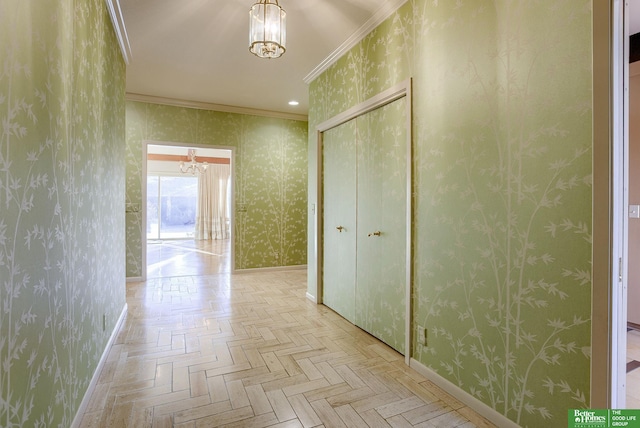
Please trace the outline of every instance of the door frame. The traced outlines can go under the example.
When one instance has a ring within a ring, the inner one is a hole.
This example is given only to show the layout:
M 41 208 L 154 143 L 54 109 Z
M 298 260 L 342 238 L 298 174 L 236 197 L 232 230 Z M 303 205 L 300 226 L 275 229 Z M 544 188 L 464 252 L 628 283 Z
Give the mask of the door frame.
M 412 193 L 412 169 L 412 82 L 409 78 L 357 105 L 356 105 L 321 123 L 316 127 L 317 141 L 317 161 L 316 165 L 317 177 L 316 184 L 317 206 L 315 220 L 315 246 L 313 254 L 316 260 L 316 303 L 321 304 L 323 293 L 323 219 L 323 179 L 322 175 L 323 155 L 323 133 L 353 119 L 404 97 L 406 109 L 407 180 L 406 211 L 406 262 L 405 295 L 405 363 L 409 365 L 412 352 L 411 318 L 412 264 L 413 259 L 412 248 Z
M 592 3 L 593 95 L 593 206 L 592 277 L 591 387 L 590 408 L 624 408 L 626 397 L 626 338 L 628 249 L 627 245 L 628 205 L 628 85 L 628 8 L 625 0 L 608 0 Z
M 230 235 L 229 234 L 230 246 L 230 268 L 231 272 L 235 272 L 235 241 L 234 237 L 236 212 L 235 211 L 235 148 L 230 146 L 208 145 L 165 141 L 149 140 L 143 140 L 142 147 L 141 208 L 141 244 L 142 248 L 141 267 L 141 281 L 147 281 L 147 235 L 146 231 L 147 227 L 147 190 L 148 146 L 153 145 L 178 147 L 188 149 L 194 148 L 226 150 L 231 152 L 230 156 L 231 204 Z
M 618 260 L 617 282 L 614 274 L 612 280 L 613 287 L 611 295 L 612 309 L 611 332 L 611 400 L 610 407 L 615 409 L 626 408 L 626 375 L 628 296 L 628 270 L 629 262 L 628 251 L 629 217 L 628 213 L 629 201 L 629 40 L 630 33 L 629 24 L 629 6 L 627 0 L 614 0 L 612 7 L 612 107 L 613 173 L 613 238 L 612 245 L 613 261 Z

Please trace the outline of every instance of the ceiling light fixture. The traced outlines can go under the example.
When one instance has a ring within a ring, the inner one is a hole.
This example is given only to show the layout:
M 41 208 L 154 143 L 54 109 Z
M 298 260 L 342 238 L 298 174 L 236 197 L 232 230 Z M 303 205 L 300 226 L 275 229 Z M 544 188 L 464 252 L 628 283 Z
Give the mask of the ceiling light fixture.
M 190 158 L 190 162 L 186 164 L 181 160 L 179 164 L 181 173 L 189 173 L 195 177 L 196 173 L 203 174 L 208 167 L 208 162 L 198 163 L 196 160 L 196 149 L 188 149 L 188 157 Z
M 249 51 L 260 58 L 279 58 L 286 50 L 286 12 L 279 5 L 277 0 L 258 0 L 251 8 L 249 12 L 250 20 L 250 26 Z
M 287 103 L 291 106 L 295 106 L 299 105 L 299 102 L 294 100 L 290 101 Z

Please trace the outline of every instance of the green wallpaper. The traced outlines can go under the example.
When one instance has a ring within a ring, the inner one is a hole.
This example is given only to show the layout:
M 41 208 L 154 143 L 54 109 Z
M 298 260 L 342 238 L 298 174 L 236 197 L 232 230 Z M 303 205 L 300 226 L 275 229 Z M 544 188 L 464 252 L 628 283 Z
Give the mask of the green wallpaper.
M 411 0 L 310 85 L 310 128 L 409 77 L 413 78 L 414 255 L 413 327 L 426 326 L 429 337 L 428 347 L 414 345 L 413 357 L 521 426 L 561 426 L 566 423 L 566 409 L 589 406 L 590 369 L 592 132 L 591 1 L 547 1 L 503 0 L 431 1 Z M 310 198 L 315 198 L 315 135 L 310 132 Z M 315 265 L 310 263 L 309 293 L 315 294 Z M 309 249 L 315 244 L 310 233 Z
M 64 0 L 45 2 L 8 0 L 0 2 L 0 123 L 0 297 L 0 310 L 0 395 L 0 427 L 66 427 L 70 426 L 125 302 L 124 177 L 124 96 L 125 68 L 103 0 Z
M 300 265 L 306 264 L 307 136 L 307 122 L 194 109 L 136 102 L 126 102 L 127 138 L 127 203 L 133 206 L 142 206 L 142 148 L 145 141 L 166 142 L 234 147 L 236 155 L 232 170 L 235 181 L 234 233 L 235 255 L 235 269 L 242 269 Z M 127 213 L 127 277 L 142 276 L 142 211 Z

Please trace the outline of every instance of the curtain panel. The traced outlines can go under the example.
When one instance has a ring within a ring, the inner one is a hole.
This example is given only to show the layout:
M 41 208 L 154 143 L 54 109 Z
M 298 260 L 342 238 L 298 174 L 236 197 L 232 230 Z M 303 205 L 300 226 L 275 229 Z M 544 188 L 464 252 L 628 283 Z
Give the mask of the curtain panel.
M 198 200 L 195 229 L 195 239 L 200 240 L 212 240 L 225 239 L 229 238 L 228 193 L 228 186 L 230 175 L 230 165 L 216 164 L 210 164 L 206 171 L 199 176 Z

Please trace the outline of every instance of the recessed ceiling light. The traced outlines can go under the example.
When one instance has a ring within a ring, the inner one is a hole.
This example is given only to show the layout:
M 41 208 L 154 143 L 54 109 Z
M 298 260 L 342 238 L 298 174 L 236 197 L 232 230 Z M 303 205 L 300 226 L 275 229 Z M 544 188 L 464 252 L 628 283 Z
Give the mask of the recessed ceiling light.
M 290 100 L 288 104 L 292 106 L 296 106 L 299 105 L 299 102 L 294 100 L 291 101 Z

